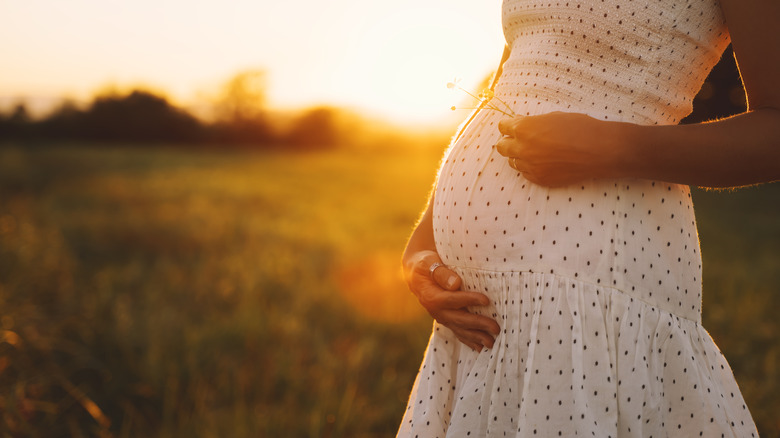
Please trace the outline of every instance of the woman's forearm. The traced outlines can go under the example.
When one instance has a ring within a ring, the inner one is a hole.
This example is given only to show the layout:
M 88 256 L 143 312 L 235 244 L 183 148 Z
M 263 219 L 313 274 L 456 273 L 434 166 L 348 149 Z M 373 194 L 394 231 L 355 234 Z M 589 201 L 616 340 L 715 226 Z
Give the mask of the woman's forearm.
M 780 110 L 768 107 L 712 122 L 688 125 L 664 126 L 646 126 L 623 124 L 612 148 L 616 152 L 615 171 L 619 177 L 637 177 L 705 187 L 732 187 L 780 180 Z
M 432 215 L 433 194 L 432 193 L 428 206 L 419 221 L 408 241 L 402 258 L 402 262 L 405 269 L 410 269 L 410 264 L 414 263 L 414 256 L 421 251 L 427 250 L 436 251 L 436 247 L 433 234 Z
M 775 24 L 780 16 L 780 2 L 773 0 L 748 1 L 734 0 L 720 0 L 720 7 L 728 24 L 728 30 L 746 94 L 749 111 L 733 117 L 704 124 L 655 127 L 642 127 L 630 130 L 629 139 L 637 148 L 636 157 L 625 157 L 627 170 L 637 176 L 707 187 L 731 187 L 771 181 L 780 179 L 780 88 L 777 81 L 780 70 L 780 47 L 777 43 L 778 31 Z

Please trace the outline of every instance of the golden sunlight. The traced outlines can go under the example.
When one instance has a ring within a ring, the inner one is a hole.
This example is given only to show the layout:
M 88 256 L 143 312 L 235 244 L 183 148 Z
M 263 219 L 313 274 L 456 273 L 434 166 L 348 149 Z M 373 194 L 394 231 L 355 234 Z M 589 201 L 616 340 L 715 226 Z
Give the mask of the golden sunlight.
M 386 16 L 365 32 L 335 71 L 348 73 L 341 78 L 334 78 L 334 88 L 346 91 L 341 98 L 348 103 L 367 107 L 382 114 L 408 121 L 429 121 L 432 117 L 443 117 L 452 105 L 462 100 L 463 95 L 447 89 L 446 83 L 456 77 L 462 78 L 465 85 L 474 88 L 498 61 L 502 47 L 500 43 L 485 45 L 483 39 L 477 39 L 467 30 L 473 28 L 473 22 L 461 12 L 450 10 L 438 10 L 431 8 L 419 8 L 412 15 L 407 10 Z M 477 60 L 471 55 L 478 52 L 482 55 Z
M 139 84 L 165 92 L 173 101 L 193 108 L 203 104 L 203 96 L 213 94 L 216 85 L 240 71 L 259 70 L 268 72 L 268 106 L 283 109 L 319 105 L 341 105 L 400 121 L 431 122 L 448 116 L 454 98 L 444 85 L 455 77 L 463 78 L 464 87 L 475 86 L 498 62 L 504 41 L 501 33 L 499 0 L 489 3 L 460 0 L 399 0 L 391 4 L 353 0 L 282 2 L 236 2 L 228 5 L 212 0 L 197 2 L 140 0 L 128 3 L 76 0 L 65 3 L 30 0 L 23 2 L 0 2 L 0 49 L 5 67 L 0 72 L 0 112 L 23 100 L 51 101 L 65 97 L 84 102 L 99 88 L 111 85 L 121 89 Z
M 417 300 L 406 288 L 398 261 L 398 255 L 394 253 L 377 253 L 363 259 L 354 261 L 337 268 L 335 274 L 335 283 L 339 285 L 339 290 L 346 302 L 362 315 L 371 319 L 389 322 L 400 322 L 409 321 L 423 316 L 424 312 Z

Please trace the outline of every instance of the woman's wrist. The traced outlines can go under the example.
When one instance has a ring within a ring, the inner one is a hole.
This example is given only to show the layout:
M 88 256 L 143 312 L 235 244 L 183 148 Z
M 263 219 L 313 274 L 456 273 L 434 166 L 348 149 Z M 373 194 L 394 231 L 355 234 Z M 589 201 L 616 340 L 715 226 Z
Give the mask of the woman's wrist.
M 640 140 L 643 134 L 643 126 L 624 122 L 608 122 L 611 126 L 604 131 L 610 133 L 606 137 L 609 143 L 607 148 L 609 158 L 607 164 L 606 176 L 614 178 L 641 177 L 646 173 L 646 166 L 650 158 L 644 149 Z

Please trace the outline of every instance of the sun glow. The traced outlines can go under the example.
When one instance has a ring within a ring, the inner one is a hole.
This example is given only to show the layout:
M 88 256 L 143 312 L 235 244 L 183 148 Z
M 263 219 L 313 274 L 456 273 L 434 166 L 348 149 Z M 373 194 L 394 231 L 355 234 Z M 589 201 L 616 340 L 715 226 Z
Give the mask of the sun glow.
M 342 76 L 333 78 L 333 90 L 346 90 L 345 94 L 332 96 L 333 100 L 342 99 L 346 102 L 367 106 L 384 114 L 410 121 L 427 119 L 445 114 L 452 104 L 461 100 L 463 96 L 448 89 L 445 84 L 456 76 L 463 78 L 464 83 L 475 86 L 493 69 L 492 60 L 498 61 L 502 46 L 496 43 L 490 47 L 483 47 L 484 39 L 474 37 L 468 29 L 474 25 L 466 17 L 453 11 L 442 12 L 429 8 L 420 8 L 415 14 L 397 13 L 387 16 L 370 28 L 345 56 L 340 66 L 333 71 L 342 72 Z M 472 53 L 484 54 L 475 60 Z
M 88 98 L 93 91 L 110 84 L 122 89 L 139 83 L 163 90 L 177 102 L 195 104 L 240 70 L 266 70 L 269 79 L 268 100 L 273 107 L 290 108 L 321 104 L 347 105 L 402 121 L 428 121 L 451 115 L 448 109 L 459 97 L 444 87 L 454 77 L 461 77 L 465 88 L 475 87 L 497 64 L 503 45 L 501 30 L 499 0 L 475 2 L 467 0 L 399 0 L 391 4 L 358 0 L 267 2 L 240 0 L 227 4 L 212 0 L 198 2 L 141 0 L 117 3 L 94 0 L 75 0 L 65 3 L 31 0 L 23 2 L 0 2 L 0 50 L 5 68 L 0 69 L 0 103 L 31 96 Z

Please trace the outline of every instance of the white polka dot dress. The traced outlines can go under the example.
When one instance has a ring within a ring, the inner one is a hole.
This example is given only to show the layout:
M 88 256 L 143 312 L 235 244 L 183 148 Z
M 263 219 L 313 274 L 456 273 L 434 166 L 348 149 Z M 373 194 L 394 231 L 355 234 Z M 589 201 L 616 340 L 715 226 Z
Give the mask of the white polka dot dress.
M 528 182 L 495 151 L 501 113 L 482 109 L 453 144 L 441 168 L 434 197 L 433 224 L 437 248 L 444 262 L 463 277 L 463 289 L 482 292 L 492 299 L 491 305 L 470 310 L 493 317 L 502 328 L 493 348 L 477 353 L 460 343 L 446 327 L 436 324 L 397 436 L 402 437 L 743 437 L 757 436 L 756 428 L 726 361 L 701 324 L 701 260 L 689 187 L 641 179 L 594 180 L 568 187 L 551 189 Z M 713 0 L 504 0 L 503 26 L 511 52 L 495 92 L 517 114 L 535 115 L 553 111 L 579 112 L 601 119 L 646 124 L 674 124 L 690 112 L 692 99 L 730 40 L 718 3 Z

